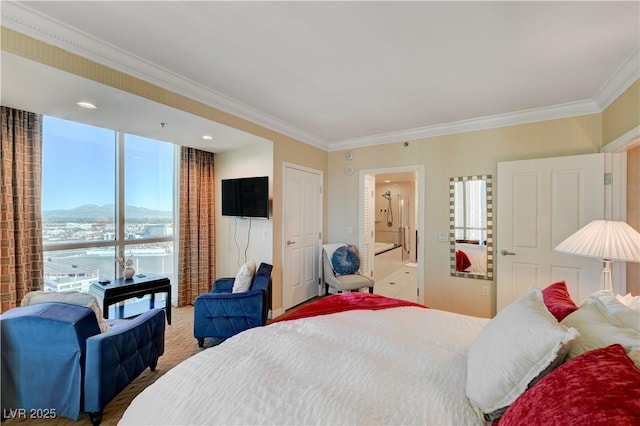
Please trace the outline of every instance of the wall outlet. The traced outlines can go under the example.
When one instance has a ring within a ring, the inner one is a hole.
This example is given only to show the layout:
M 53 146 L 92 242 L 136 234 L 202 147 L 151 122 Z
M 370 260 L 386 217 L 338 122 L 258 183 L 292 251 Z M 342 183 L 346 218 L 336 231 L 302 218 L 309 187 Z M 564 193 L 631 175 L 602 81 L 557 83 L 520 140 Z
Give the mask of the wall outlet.
M 348 235 L 352 234 L 353 230 L 352 227 L 347 227 L 346 232 L 347 230 L 347 234 L 350 234 Z
M 488 296 L 489 294 L 489 286 L 483 286 L 482 289 L 482 295 L 484 296 Z
M 439 232 L 438 235 L 438 240 L 442 242 L 446 242 L 449 240 L 447 232 Z

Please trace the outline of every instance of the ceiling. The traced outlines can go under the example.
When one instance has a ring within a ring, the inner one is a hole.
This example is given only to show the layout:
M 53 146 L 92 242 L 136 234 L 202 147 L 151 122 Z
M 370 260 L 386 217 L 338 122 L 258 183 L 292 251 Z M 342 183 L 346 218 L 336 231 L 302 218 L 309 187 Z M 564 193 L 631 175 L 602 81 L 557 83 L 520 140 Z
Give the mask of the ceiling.
M 288 2 L 140 1 L 2 2 L 2 25 L 205 103 L 329 151 L 526 122 L 600 112 L 640 76 L 640 2 L 480 2 Z M 136 123 L 126 124 L 143 136 L 158 137 L 160 121 L 169 124 L 163 129 L 176 143 L 196 144 L 202 133 L 229 132 L 221 137 L 228 142 L 237 137 L 250 144 L 253 137 L 161 105 L 63 73 L 2 52 L 2 104 L 19 104 L 30 110 L 73 119 L 76 113 L 88 120 L 88 114 L 72 106 L 80 96 L 97 90 L 107 102 L 99 107 L 100 123 L 121 123 L 137 116 Z M 31 90 L 48 95 L 34 97 Z M 209 150 L 227 149 L 210 145 Z

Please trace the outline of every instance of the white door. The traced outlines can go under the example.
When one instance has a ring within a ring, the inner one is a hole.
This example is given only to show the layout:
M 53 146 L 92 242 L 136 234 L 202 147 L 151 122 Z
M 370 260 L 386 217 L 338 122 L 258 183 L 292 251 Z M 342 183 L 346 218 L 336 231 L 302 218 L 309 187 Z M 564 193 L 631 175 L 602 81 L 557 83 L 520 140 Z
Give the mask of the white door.
M 362 264 L 360 269 L 362 274 L 374 279 L 374 258 L 375 252 L 374 248 L 375 212 L 375 203 L 374 199 L 375 185 L 375 175 L 364 175 L 363 208 L 363 225 L 364 243 L 361 252 Z
M 543 288 L 554 282 L 565 280 L 573 300 L 578 303 L 600 288 L 601 263 L 594 259 L 554 252 L 554 248 L 567 237 L 592 220 L 604 218 L 604 153 L 497 163 L 497 247 L 495 251 L 496 271 L 496 307 L 498 311 L 527 292 L 532 286 Z
M 287 164 L 284 169 L 283 196 L 284 203 L 283 214 L 283 306 L 285 310 L 308 300 L 318 295 L 320 271 L 320 256 L 322 209 L 322 172 Z

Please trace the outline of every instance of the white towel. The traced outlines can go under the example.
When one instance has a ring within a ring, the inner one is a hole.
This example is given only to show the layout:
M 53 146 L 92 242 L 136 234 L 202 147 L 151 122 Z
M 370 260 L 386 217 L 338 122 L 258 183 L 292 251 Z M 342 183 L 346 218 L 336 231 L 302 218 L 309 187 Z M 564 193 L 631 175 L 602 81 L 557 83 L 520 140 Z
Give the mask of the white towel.
M 410 239 L 410 233 L 409 235 L 410 230 L 409 226 L 404 226 L 403 229 L 403 245 L 406 252 L 409 253 L 410 251 L 409 245 Z

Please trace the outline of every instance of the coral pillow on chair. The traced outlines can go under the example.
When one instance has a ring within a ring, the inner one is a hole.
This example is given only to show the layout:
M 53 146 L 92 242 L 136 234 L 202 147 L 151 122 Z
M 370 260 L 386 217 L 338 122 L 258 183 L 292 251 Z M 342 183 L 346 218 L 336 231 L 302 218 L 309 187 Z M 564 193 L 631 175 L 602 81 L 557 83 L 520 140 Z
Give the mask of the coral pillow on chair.
M 640 372 L 626 354 L 622 346 L 615 344 L 606 347 L 587 352 L 556 368 L 515 401 L 500 420 L 499 426 L 526 425 L 530 426 L 541 425 L 640 425 Z
M 572 300 L 567 288 L 565 281 L 560 281 L 546 287 L 542 292 L 544 303 L 547 308 L 550 312 L 558 321 L 562 321 L 567 316 L 579 308 Z

